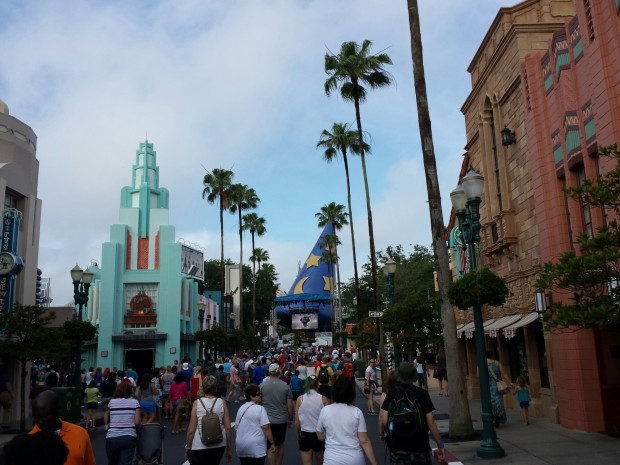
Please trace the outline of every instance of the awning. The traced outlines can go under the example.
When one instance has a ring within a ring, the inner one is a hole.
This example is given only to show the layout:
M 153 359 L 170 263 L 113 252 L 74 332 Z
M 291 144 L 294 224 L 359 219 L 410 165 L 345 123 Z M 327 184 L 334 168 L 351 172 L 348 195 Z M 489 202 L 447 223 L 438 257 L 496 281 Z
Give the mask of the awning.
M 466 331 L 471 328 L 474 328 L 474 322 L 471 322 L 464 325 L 460 325 L 462 326 L 459 328 L 457 328 L 457 338 L 460 338 L 463 334 Z
M 531 323 L 537 320 L 539 316 L 536 312 L 532 312 L 532 313 L 524 315 L 520 320 L 509 326 L 504 327 L 502 331 L 504 336 L 508 339 L 512 339 L 515 335 L 516 331 L 518 328 L 526 326 Z
M 465 332 L 465 337 L 469 339 L 473 337 L 475 331 L 475 327 L 474 327 L 467 329 Z M 483 323 L 483 327 L 486 331 L 486 328 L 490 325 L 495 322 L 495 319 L 489 319 Z
M 496 337 L 500 329 L 514 324 L 522 318 L 523 314 L 517 314 L 513 315 L 505 316 L 498 319 L 493 323 L 489 325 L 485 328 L 485 334 L 491 337 Z

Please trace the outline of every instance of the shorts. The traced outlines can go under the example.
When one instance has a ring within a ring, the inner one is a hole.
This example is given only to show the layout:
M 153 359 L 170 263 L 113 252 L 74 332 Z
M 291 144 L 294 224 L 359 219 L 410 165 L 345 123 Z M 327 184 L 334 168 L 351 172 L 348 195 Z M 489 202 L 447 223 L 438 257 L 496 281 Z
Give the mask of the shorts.
M 86 405 L 87 410 L 97 410 L 99 405 L 98 402 L 88 402 Z
M 319 452 L 323 452 L 325 449 L 325 441 L 320 441 L 317 436 L 316 432 L 307 432 L 301 431 L 299 441 L 299 450 L 305 452 L 310 451 Z
M 103 397 L 102 400 L 102 404 L 105 410 L 106 407 L 107 408 L 109 403 L 111 399 L 111 397 Z
M 320 385 L 317 392 L 324 396 L 328 399 L 331 399 L 332 395 L 332 386 L 328 385 Z
M 437 370 L 437 379 L 440 381 L 446 381 L 448 380 L 446 368 L 442 368 Z
M 293 401 L 294 402 L 302 395 L 301 391 L 292 391 L 292 395 Z
M 282 423 L 278 424 L 270 424 L 272 434 L 276 447 L 284 443 L 286 433 L 287 429 L 288 423 Z M 267 446 L 268 450 L 271 446 L 271 443 L 267 440 Z
M 520 403 L 520 407 L 523 408 L 529 408 L 530 402 L 528 401 L 521 401 Z
M 423 453 L 425 452 L 401 451 L 390 451 L 390 457 L 392 465 L 431 465 L 431 457 L 430 452 Z
M 140 402 L 140 408 L 142 413 L 154 413 L 156 410 L 156 403 L 152 401 L 144 401 Z

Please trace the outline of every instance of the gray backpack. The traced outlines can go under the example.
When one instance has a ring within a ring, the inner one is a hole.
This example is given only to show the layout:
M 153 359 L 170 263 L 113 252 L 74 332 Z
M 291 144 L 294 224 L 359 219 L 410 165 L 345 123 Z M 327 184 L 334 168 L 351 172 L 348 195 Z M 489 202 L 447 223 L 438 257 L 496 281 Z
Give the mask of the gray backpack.
M 201 440 L 204 445 L 210 445 L 217 444 L 223 441 L 223 437 L 219 417 L 216 413 L 213 413 L 214 406 L 218 399 L 214 399 L 211 410 L 207 410 L 201 398 L 199 400 L 206 413 L 202 416 L 200 424 L 200 436 Z

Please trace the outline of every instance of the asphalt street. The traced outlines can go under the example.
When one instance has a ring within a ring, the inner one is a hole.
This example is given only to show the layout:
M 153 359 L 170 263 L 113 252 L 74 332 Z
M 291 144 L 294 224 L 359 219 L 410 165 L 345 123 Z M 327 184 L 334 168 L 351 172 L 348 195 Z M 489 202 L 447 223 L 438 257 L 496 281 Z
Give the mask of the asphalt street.
M 172 420 L 164 419 L 163 423 L 165 427 L 164 444 L 164 465 L 182 465 L 185 461 L 185 433 L 171 435 Z M 385 446 L 378 438 L 378 417 L 365 414 L 368 431 L 378 463 L 384 463 Z M 284 465 L 294 465 L 301 464 L 297 441 L 293 429 L 288 429 L 285 442 Z M 103 465 L 107 464 L 105 449 L 105 432 L 103 426 L 99 426 L 96 431 L 90 433 L 96 459 L 98 465 Z M 367 402 L 365 397 L 358 389 L 357 393 L 356 404 L 364 413 L 367 409 Z M 233 422 L 240 404 L 232 403 L 228 404 Z M 233 450 L 233 464 L 238 464 L 239 460 Z M 222 464 L 227 463 L 223 457 Z M 183 425 L 187 427 L 187 419 Z M 378 395 L 374 398 L 378 401 Z

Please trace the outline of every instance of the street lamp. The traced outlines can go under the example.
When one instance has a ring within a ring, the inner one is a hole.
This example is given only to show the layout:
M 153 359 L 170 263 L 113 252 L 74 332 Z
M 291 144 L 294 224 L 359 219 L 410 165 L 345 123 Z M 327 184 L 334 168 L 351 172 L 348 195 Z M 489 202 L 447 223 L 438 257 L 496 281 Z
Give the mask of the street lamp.
M 88 302 L 88 292 L 94 276 L 93 272 L 88 269 L 82 270 L 77 264 L 74 268 L 70 270 L 71 277 L 74 288 L 74 302 L 78 307 L 78 321 L 83 321 L 83 308 Z M 81 372 L 82 350 L 82 342 L 81 337 L 78 337 L 76 344 L 76 365 L 74 375 L 74 386 L 81 388 Z
M 198 311 L 198 317 L 199 329 L 202 330 L 204 329 L 204 317 L 206 306 L 205 302 L 200 301 L 197 303 Z M 199 343 L 199 354 L 198 358 L 200 362 L 204 361 L 203 341 L 201 340 Z
M 354 309 L 353 316 L 353 322 L 356 323 L 357 323 L 358 319 L 358 309 L 357 307 L 358 303 L 357 298 L 355 295 L 352 300 L 353 306 L 353 311 Z
M 463 241 L 468 250 L 470 272 L 477 268 L 476 246 L 480 241 L 480 221 L 479 208 L 484 185 L 484 178 L 471 168 L 463 178 L 461 185 L 452 191 L 450 195 L 452 204 L 459 222 L 459 227 Z M 483 430 L 480 446 L 477 450 L 477 455 L 482 458 L 497 458 L 502 457 L 506 454 L 497 441 L 497 436 L 493 424 L 493 419 L 490 392 L 489 375 L 486 360 L 486 349 L 485 345 L 482 312 L 480 306 L 473 306 L 476 349 L 481 399 Z
M 387 279 L 387 285 L 388 301 L 390 306 L 393 306 L 395 301 L 394 292 L 394 275 L 397 267 L 397 263 L 391 258 L 388 258 L 383 268 L 383 272 Z M 394 359 L 396 362 L 396 353 L 393 353 Z M 389 364 L 392 365 L 390 361 L 388 360 Z M 396 345 L 393 346 L 396 348 Z M 391 366 L 388 368 L 392 368 Z

